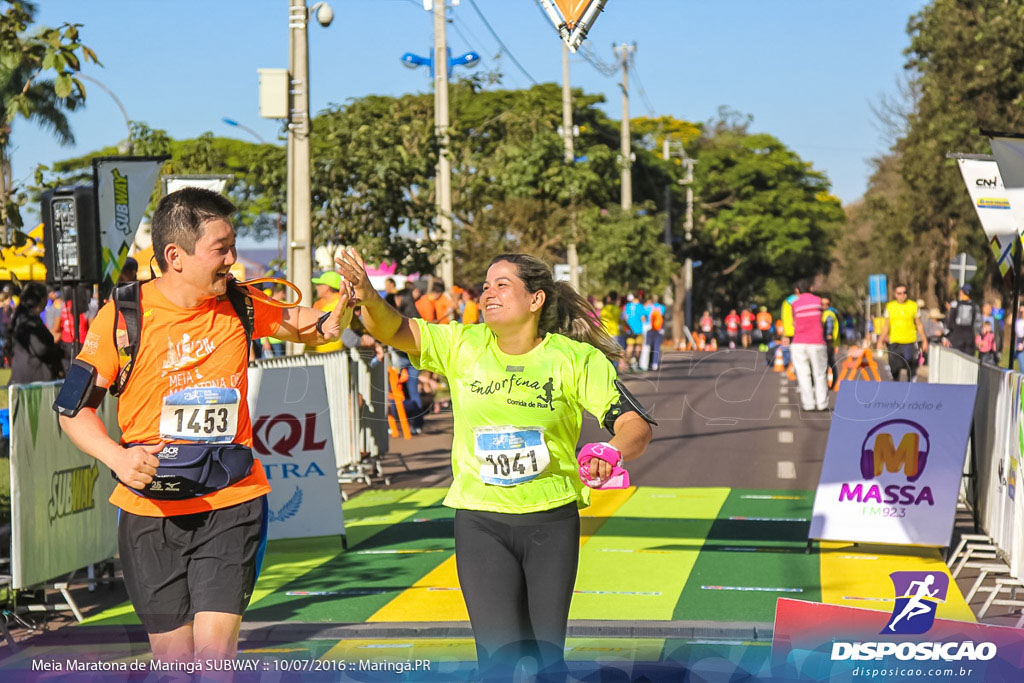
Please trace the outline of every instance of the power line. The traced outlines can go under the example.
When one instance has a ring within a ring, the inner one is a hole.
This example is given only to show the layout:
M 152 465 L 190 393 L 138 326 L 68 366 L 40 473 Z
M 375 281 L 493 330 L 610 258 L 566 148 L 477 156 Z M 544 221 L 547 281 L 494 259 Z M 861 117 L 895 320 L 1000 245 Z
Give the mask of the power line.
M 598 57 L 588 43 L 584 42 L 579 52 L 587 62 L 602 74 L 607 77 L 613 76 L 618 72 L 619 66 L 606 63 Z
M 633 74 L 637 82 L 638 90 L 645 107 L 648 111 L 648 113 L 651 118 L 655 118 L 656 116 L 654 108 L 645 90 L 636 65 L 636 59 L 634 55 L 630 61 Z
M 527 79 L 536 86 L 537 82 L 521 64 L 515 57 L 495 31 L 482 12 L 479 8 L 475 0 L 469 0 L 470 5 L 472 6 L 483 23 L 492 36 L 498 43 L 504 52 Z
M 454 21 L 454 15 L 451 24 L 453 28 L 458 34 L 468 45 L 471 49 L 475 45 L 481 45 L 480 40 L 473 36 L 474 40 L 472 40 L 465 34 L 460 26 L 464 22 L 458 21 Z M 473 35 L 468 26 L 464 26 L 467 32 Z

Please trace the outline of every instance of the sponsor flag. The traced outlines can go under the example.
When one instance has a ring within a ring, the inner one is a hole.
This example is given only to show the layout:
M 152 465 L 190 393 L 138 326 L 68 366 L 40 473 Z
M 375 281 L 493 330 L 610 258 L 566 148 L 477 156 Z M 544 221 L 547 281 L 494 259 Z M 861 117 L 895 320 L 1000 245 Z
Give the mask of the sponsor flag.
M 606 4 L 607 0 L 540 0 L 540 4 L 566 44 L 573 53 L 579 48 L 596 19 Z
M 1001 175 L 1001 169 L 994 157 L 986 157 L 962 155 L 957 158 L 958 166 L 994 257 L 1003 276 L 1012 269 L 1013 259 L 1012 253 L 1013 235 L 1019 233 L 1019 226 L 1024 226 L 1021 215 L 1024 211 L 1024 188 L 1012 189 L 1005 188 Z
M 93 159 L 93 169 L 97 200 L 97 209 L 101 242 L 101 252 L 103 275 L 103 286 L 108 289 L 116 283 L 142 218 L 155 188 L 163 162 L 167 157 L 107 157 Z

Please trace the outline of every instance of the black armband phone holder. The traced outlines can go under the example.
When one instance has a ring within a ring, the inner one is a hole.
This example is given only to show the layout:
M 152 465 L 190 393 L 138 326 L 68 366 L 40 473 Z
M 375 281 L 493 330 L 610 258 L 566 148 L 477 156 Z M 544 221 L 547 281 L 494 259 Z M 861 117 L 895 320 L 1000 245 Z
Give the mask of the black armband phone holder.
M 97 375 L 96 367 L 75 358 L 70 366 L 62 386 L 52 408 L 62 416 L 75 417 L 82 408 L 98 408 L 102 401 L 107 389 L 95 386 Z
M 602 422 L 602 426 L 606 428 L 613 436 L 615 435 L 614 424 L 618 417 L 625 413 L 630 412 L 636 413 L 650 425 L 657 426 L 657 422 L 650 416 L 642 405 L 631 393 L 622 382 L 616 379 L 613 384 L 619 392 L 620 396 L 619 401 L 611 406 L 607 412 Z

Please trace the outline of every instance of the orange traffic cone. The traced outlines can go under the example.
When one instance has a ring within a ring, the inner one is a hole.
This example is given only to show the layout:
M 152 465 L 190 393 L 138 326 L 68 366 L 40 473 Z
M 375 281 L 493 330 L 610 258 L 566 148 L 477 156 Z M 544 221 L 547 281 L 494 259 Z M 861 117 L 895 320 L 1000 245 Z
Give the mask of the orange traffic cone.
M 785 365 L 783 361 L 783 355 L 781 346 L 776 348 L 776 349 L 773 367 L 773 371 L 776 373 L 780 373 L 785 371 Z
M 791 381 L 796 379 L 796 375 L 794 366 L 791 361 L 787 369 L 787 379 L 791 380 Z

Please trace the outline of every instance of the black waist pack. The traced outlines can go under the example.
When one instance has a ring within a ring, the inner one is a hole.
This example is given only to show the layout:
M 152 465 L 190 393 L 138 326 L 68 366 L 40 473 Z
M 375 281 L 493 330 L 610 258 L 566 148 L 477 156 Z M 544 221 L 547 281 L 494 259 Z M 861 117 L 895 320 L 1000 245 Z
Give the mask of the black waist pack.
M 254 461 L 251 448 L 238 444 L 168 444 L 156 455 L 160 463 L 153 481 L 141 490 L 127 487 L 132 492 L 143 497 L 160 500 L 180 500 L 202 496 L 227 487 L 243 479 L 249 475 Z

